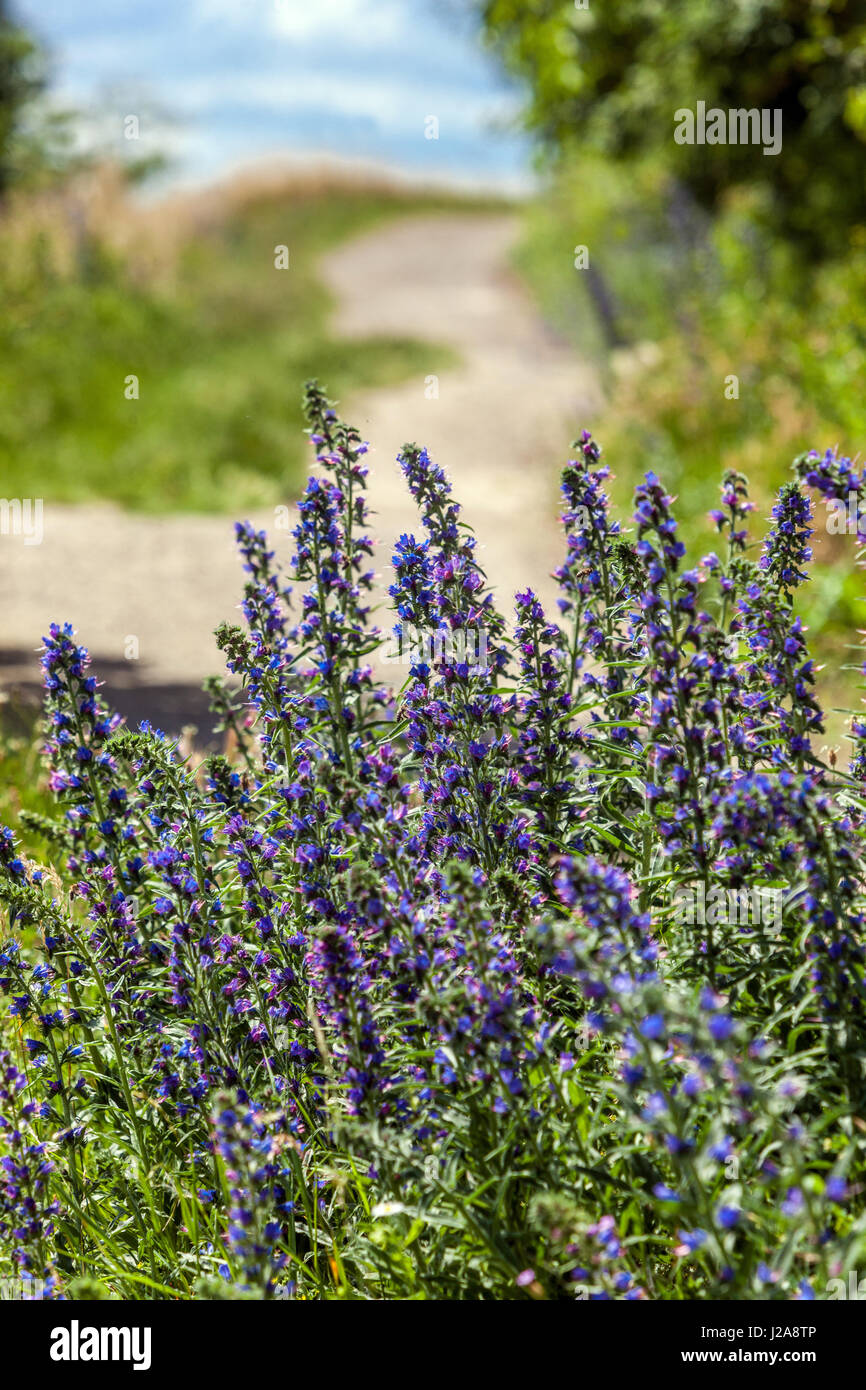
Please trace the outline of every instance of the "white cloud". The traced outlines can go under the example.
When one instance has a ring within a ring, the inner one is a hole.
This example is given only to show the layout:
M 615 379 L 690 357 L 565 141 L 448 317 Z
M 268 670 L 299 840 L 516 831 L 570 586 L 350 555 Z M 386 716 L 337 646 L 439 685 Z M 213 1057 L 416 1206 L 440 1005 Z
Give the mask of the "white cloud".
M 408 10 L 409 0 L 195 0 L 193 14 L 198 26 L 224 25 L 243 29 L 257 24 L 261 32 L 287 39 L 325 43 L 330 38 L 359 47 L 379 46 L 397 41 L 401 36 L 412 33 L 412 20 Z
M 311 0 L 270 0 L 272 5 L 273 25 L 278 34 L 294 39 L 326 41 L 329 36 L 347 41 L 358 47 L 382 46 L 396 43 L 402 35 L 411 34 L 411 20 L 402 0 Z
M 510 122 L 518 110 L 517 91 L 501 85 L 466 29 L 435 9 L 435 0 L 185 0 L 141 0 L 113 11 L 113 0 L 90 0 L 106 9 L 104 22 L 66 25 L 55 37 L 57 80 L 52 99 L 102 111 L 112 120 L 118 111 L 148 111 L 151 130 L 161 114 L 159 142 L 189 169 L 225 165 L 237 155 L 290 146 L 298 150 L 342 147 L 373 158 L 400 158 L 425 169 L 452 161 L 494 166 L 522 159 L 510 137 L 501 142 L 489 132 Z M 431 114 L 440 118 L 441 139 L 435 150 L 423 142 L 424 119 Z M 56 0 L 25 0 L 30 4 L 54 4 Z
M 513 115 L 516 108 L 514 97 L 483 93 L 468 95 L 465 90 L 400 78 L 385 80 L 375 75 L 354 74 L 345 80 L 335 73 L 294 72 L 283 75 L 220 74 L 191 80 L 163 81 L 159 88 L 160 98 L 171 108 L 200 116 L 224 103 L 227 107 L 245 105 L 282 114 L 321 108 L 342 117 L 370 120 L 387 129 L 399 129 L 417 125 L 419 119 L 432 112 L 453 130 L 476 129 L 480 123 Z

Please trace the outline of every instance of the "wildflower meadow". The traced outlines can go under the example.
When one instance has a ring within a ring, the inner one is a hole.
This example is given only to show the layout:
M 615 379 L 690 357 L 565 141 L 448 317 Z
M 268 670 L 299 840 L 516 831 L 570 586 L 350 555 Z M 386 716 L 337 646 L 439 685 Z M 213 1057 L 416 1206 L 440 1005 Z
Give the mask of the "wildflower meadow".
M 678 536 L 674 501 L 652 471 L 636 487 L 632 519 L 613 519 L 601 447 L 584 432 L 563 471 L 558 611 L 546 613 L 531 589 L 508 601 L 490 591 L 472 532 L 441 466 L 413 443 L 398 458 L 419 522 L 392 547 L 389 614 L 371 612 L 376 557 L 368 532 L 366 445 L 313 382 L 304 401 L 316 460 L 285 557 L 248 524 L 238 524 L 244 623 L 216 631 L 229 679 L 208 682 L 225 747 L 211 756 L 187 756 L 155 727 L 121 728 L 69 622 L 43 636 L 44 748 L 56 813 L 23 812 L 23 840 L 0 830 L 0 1276 L 49 1299 L 793 1301 L 841 1298 L 866 1269 L 864 972 L 866 721 L 853 720 L 851 764 L 822 756 L 823 712 L 796 598 L 809 577 L 813 500 L 866 498 L 866 475 L 836 453 L 803 455 L 779 490 L 766 533 L 753 535 L 746 477 L 726 472 L 703 558 L 689 559 Z

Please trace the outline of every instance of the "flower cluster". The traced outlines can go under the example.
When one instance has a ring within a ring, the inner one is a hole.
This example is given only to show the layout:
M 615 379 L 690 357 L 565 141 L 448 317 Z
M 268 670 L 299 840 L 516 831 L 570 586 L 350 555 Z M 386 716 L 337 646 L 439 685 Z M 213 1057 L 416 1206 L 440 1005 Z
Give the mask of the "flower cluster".
M 562 474 L 564 552 L 556 623 L 528 587 L 509 606 L 494 595 L 445 471 L 415 444 L 398 458 L 421 521 L 391 549 L 392 624 L 430 635 L 396 694 L 383 684 L 380 631 L 371 624 L 372 542 L 368 533 L 366 444 L 313 382 L 305 395 L 316 468 L 299 502 L 286 572 L 264 533 L 239 524 L 243 625 L 217 630 L 230 678 L 207 685 L 224 748 L 201 759 L 148 725 L 129 732 L 106 707 L 71 627 L 52 626 L 44 640 L 45 754 L 57 813 L 22 816 L 25 840 L 0 827 L 0 1274 L 23 1273 L 58 1298 L 94 1277 L 110 1295 L 195 1297 L 623 1299 L 816 1297 L 862 1256 L 866 886 L 866 721 L 855 722 L 853 776 L 821 762 L 813 740 L 823 721 L 797 596 L 810 571 L 811 504 L 798 482 L 781 487 L 758 561 L 747 558 L 747 480 L 729 470 L 711 518 L 721 552 L 689 564 L 672 498 L 652 471 L 636 487 L 631 531 L 612 516 L 600 446 L 584 432 Z M 850 461 L 831 454 L 798 461 L 801 482 L 832 499 L 863 487 Z M 780 905 L 770 920 L 740 909 L 766 892 Z M 486 660 L 472 660 L 454 634 L 482 634 Z M 686 920 L 670 906 L 683 893 L 703 905 Z

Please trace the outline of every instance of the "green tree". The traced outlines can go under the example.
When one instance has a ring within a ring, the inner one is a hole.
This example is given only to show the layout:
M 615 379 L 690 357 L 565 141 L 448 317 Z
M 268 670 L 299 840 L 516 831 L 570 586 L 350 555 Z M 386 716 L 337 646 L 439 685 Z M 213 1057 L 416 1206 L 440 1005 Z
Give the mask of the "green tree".
M 482 15 L 490 44 L 530 86 L 529 125 L 556 151 L 589 145 L 620 159 L 655 150 L 700 205 L 714 211 L 731 186 L 752 185 L 776 227 L 814 255 L 844 250 L 853 225 L 866 224 L 866 0 L 589 0 L 585 7 L 573 0 L 481 0 Z M 754 144 L 681 145 L 674 142 L 675 114 L 680 107 L 694 109 L 700 100 L 709 108 L 779 110 L 782 114 L 782 149 L 773 157 Z
M 27 142 L 21 140 L 23 119 L 31 103 L 42 91 L 44 84 L 44 74 L 40 50 L 32 37 L 13 20 L 6 0 L 0 0 L 0 198 L 4 195 L 22 173 L 23 154 Z

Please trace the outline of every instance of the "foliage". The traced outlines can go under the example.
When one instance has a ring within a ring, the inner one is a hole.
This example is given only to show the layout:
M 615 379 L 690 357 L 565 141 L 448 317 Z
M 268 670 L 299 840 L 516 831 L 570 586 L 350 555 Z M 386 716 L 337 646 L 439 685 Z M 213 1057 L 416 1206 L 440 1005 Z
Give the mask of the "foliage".
M 87 156 L 77 147 L 71 112 L 57 108 L 45 99 L 48 65 L 41 44 L 11 16 L 8 0 L 0 0 L 0 202 L 6 201 L 13 192 L 54 186 L 88 163 Z M 131 161 L 128 172 L 132 179 L 138 172 Z
M 38 49 L 31 37 L 11 19 L 7 0 L 0 1 L 0 197 L 4 194 L 19 172 L 16 146 L 20 138 L 22 119 L 29 105 L 41 90 L 43 81 Z
M 285 409 L 286 390 L 296 399 L 313 361 L 323 363 L 342 391 L 386 384 L 429 369 L 432 351 L 442 367 L 454 360 L 446 349 L 408 337 L 384 334 L 350 345 L 336 338 L 328 327 L 329 299 L 315 271 L 317 258 L 336 242 L 389 216 L 465 205 L 446 198 L 360 190 L 302 188 L 252 199 L 214 225 L 201 227 L 184 248 L 171 285 L 152 284 L 90 236 L 83 237 L 71 273 L 58 272 L 37 240 L 22 265 L 11 260 L 0 272 L 4 309 L 0 333 L 0 457 L 8 496 L 41 496 L 54 502 L 113 501 L 135 509 L 218 511 L 265 506 L 284 500 L 286 473 L 291 487 L 301 483 L 302 455 L 295 442 L 302 423 L 300 409 Z M 289 246 L 289 269 L 275 269 L 275 246 Z M 127 375 L 138 376 L 139 399 L 126 399 Z
M 747 199 L 731 205 L 686 246 L 676 240 L 669 220 L 664 180 L 658 160 L 646 159 L 628 171 L 582 155 L 528 210 L 518 265 L 537 295 L 545 316 L 588 357 L 604 361 L 606 401 L 595 423 L 620 463 L 612 496 L 625 505 L 648 449 L 677 499 L 678 516 L 687 540 L 700 543 L 708 479 L 727 467 L 747 470 L 754 500 L 761 511 L 771 504 L 776 482 L 767 461 L 802 451 L 815 437 L 836 440 L 844 452 L 855 448 L 866 432 L 866 405 L 860 383 L 866 373 L 866 335 L 858 308 L 866 292 L 866 240 L 853 244 L 847 259 L 821 263 L 805 277 L 789 247 L 757 229 Z M 837 655 L 851 628 L 860 625 L 863 577 L 844 564 L 843 545 L 822 535 L 811 587 L 802 604 L 822 659 Z M 590 261 L 604 279 L 625 350 L 608 353 L 597 320 L 586 272 L 574 268 L 573 246 L 589 245 Z M 853 694 L 839 675 L 833 700 L 850 703 Z
M 636 488 L 632 532 L 612 519 L 599 447 L 585 432 L 562 475 L 564 537 L 558 622 L 551 622 L 531 591 L 516 595 L 513 629 L 497 608 L 446 476 L 421 447 L 406 445 L 399 462 L 420 511 L 424 538 L 398 538 L 390 593 L 410 672 L 397 696 L 380 686 L 368 662 L 381 640 L 370 622 L 365 445 L 312 383 L 305 399 L 318 466 L 300 502 L 289 584 L 263 534 L 239 524 L 245 628 L 223 625 L 216 636 L 250 709 L 243 724 L 222 701 L 237 748 L 196 768 L 153 728 L 126 732 L 106 709 L 70 626 L 53 626 L 44 641 L 46 752 L 67 858 L 62 873 L 39 867 L 5 830 L 0 838 L 0 890 L 9 921 L 0 946 L 0 985 L 9 999 L 0 1072 L 1 1260 L 61 1296 L 85 1286 L 123 1297 L 778 1299 L 822 1297 L 864 1259 L 864 874 L 866 724 L 855 721 L 851 771 L 822 765 L 813 748 L 823 723 L 796 598 L 808 577 L 811 503 L 799 479 L 824 498 L 866 495 L 866 477 L 838 454 L 804 456 L 781 490 L 757 561 L 749 558 L 747 481 L 729 471 L 713 519 L 720 550 L 689 569 L 668 494 L 652 472 Z M 471 631 L 484 640 L 461 652 L 453 638 Z
M 529 124 L 556 148 L 567 152 L 590 145 L 607 155 L 629 159 L 653 151 L 662 153 L 666 167 L 703 207 L 714 208 L 730 188 L 749 183 L 767 202 L 766 210 L 775 227 L 814 257 L 846 250 L 850 228 L 866 223 L 866 186 L 862 176 L 866 137 L 866 21 L 859 0 L 621 0 L 616 4 L 576 4 L 571 0 L 485 0 L 480 7 L 491 44 L 530 86 Z M 767 158 L 751 144 L 679 145 L 674 142 L 674 112 L 694 108 L 700 99 L 710 108 L 782 110 L 782 152 Z
M 31 818 L 50 817 L 55 810 L 55 801 L 48 785 L 48 774 L 42 763 L 38 733 L 41 710 L 37 702 L 4 693 L 0 697 L 0 821 L 17 831 Z M 32 819 L 27 826 L 29 841 L 39 855 L 50 854 L 50 842 L 40 838 Z

